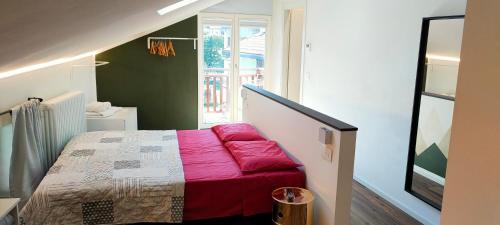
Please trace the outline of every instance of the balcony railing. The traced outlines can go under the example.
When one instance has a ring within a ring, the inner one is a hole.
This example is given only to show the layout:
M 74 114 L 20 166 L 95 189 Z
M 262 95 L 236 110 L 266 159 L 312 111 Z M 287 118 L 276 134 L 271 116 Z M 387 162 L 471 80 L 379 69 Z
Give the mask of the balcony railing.
M 230 73 L 229 69 L 217 68 L 210 68 L 204 70 L 204 81 L 203 85 L 204 89 L 204 112 L 211 113 L 224 113 L 228 111 L 230 106 L 229 74 Z M 249 83 L 253 84 L 259 87 L 263 86 L 263 68 L 242 68 L 240 71 L 239 87 L 240 85 Z

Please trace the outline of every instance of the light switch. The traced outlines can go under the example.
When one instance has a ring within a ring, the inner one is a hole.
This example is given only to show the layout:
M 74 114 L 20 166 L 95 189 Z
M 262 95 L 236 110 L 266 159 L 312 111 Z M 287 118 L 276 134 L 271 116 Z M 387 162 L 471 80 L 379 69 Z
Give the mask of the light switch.
M 323 150 L 322 154 L 322 158 L 326 161 L 328 162 L 332 162 L 333 152 L 333 150 L 330 145 L 322 145 Z
M 327 145 L 332 144 L 333 134 L 332 130 L 330 130 L 326 128 L 322 127 L 319 131 L 319 139 L 320 143 Z

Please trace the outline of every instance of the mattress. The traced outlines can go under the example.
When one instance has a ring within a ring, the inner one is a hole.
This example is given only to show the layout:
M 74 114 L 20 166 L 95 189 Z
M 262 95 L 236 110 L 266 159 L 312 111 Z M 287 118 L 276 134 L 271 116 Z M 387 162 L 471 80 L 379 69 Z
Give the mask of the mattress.
M 185 181 L 184 208 L 184 220 L 195 220 L 242 215 L 247 216 L 272 212 L 272 199 L 271 194 L 274 189 L 288 186 L 305 187 L 305 173 L 297 169 L 247 174 L 243 174 L 235 160 L 216 135 L 210 130 L 182 130 L 177 132 L 179 146 L 184 172 Z

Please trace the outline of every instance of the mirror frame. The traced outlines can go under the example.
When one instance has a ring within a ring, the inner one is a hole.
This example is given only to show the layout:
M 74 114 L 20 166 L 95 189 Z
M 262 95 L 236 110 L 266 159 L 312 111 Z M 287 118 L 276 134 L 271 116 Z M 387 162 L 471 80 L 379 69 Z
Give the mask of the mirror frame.
M 463 15 L 454 15 L 452 16 L 430 17 L 423 18 L 419 51 L 418 64 L 416 77 L 414 98 L 409 145 L 407 166 L 405 182 L 405 190 L 412 195 L 430 205 L 438 210 L 441 210 L 441 205 L 438 205 L 416 192 L 412 190 L 413 173 L 415 156 L 415 152 L 417 137 L 418 125 L 420 109 L 421 96 L 425 87 L 425 82 L 426 76 L 425 72 L 426 56 L 428 39 L 430 22 L 433 20 L 462 19 L 466 17 Z

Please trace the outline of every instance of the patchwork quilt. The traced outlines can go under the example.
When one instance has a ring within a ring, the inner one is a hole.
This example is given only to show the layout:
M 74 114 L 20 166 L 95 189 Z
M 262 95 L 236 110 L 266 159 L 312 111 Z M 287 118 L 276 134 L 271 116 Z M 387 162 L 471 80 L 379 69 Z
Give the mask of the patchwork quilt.
M 179 150 L 176 131 L 106 131 L 85 133 L 74 138 L 70 141 L 54 164 L 20 214 L 22 224 L 114 224 L 148 222 L 155 222 L 178 223 L 182 222 L 184 198 L 184 186 L 185 180 Z

